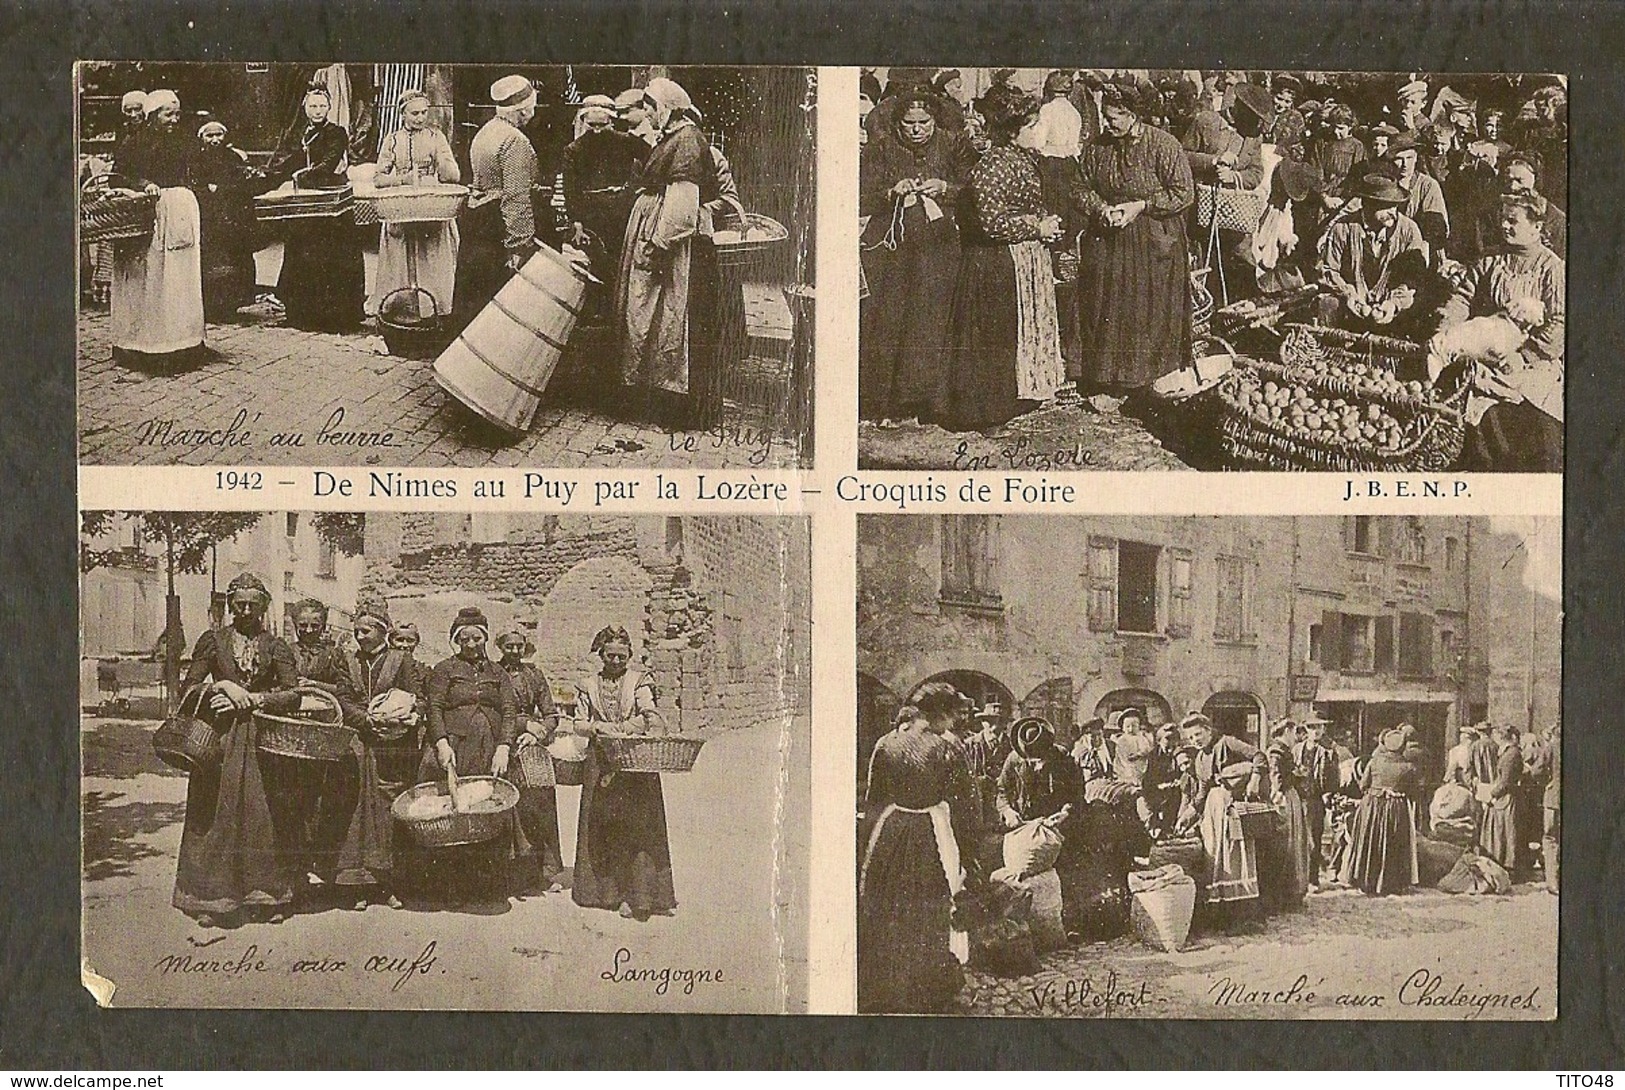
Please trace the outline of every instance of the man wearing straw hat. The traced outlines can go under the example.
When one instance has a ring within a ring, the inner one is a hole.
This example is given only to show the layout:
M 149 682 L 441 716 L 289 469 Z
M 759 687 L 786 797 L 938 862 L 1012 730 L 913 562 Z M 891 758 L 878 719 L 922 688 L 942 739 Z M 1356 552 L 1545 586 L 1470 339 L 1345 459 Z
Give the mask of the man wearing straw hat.
M 460 223 L 460 252 L 454 296 L 457 310 L 470 319 L 479 312 L 534 252 L 536 228 L 531 191 L 540 178 L 536 152 L 523 128 L 536 115 L 537 89 L 524 76 L 508 75 L 491 84 L 490 95 L 496 115 L 477 132 L 470 146 L 472 194 Z

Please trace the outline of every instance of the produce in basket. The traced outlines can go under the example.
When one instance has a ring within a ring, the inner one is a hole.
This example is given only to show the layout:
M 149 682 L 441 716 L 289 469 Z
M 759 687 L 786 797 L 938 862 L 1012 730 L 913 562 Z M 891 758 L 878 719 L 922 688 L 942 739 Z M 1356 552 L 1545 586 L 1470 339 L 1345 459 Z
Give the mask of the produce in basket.
M 1237 371 L 1229 378 L 1231 398 L 1246 407 L 1253 418 L 1323 441 L 1338 441 L 1371 446 L 1379 450 L 1401 450 L 1414 438 L 1414 418 L 1402 418 L 1400 411 L 1374 400 L 1363 403 L 1320 393 L 1306 385 L 1281 383 L 1263 377 L 1254 370 Z M 1410 383 L 1405 388 L 1421 397 L 1421 383 Z

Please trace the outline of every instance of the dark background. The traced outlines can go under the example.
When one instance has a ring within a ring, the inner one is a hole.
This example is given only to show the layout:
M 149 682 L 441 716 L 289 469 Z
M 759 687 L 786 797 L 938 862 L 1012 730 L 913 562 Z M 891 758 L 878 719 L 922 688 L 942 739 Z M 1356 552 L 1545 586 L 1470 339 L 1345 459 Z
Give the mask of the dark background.
M 21 3 L 0 1 L 0 161 L 6 173 L 0 235 L 6 259 L 0 282 L 0 562 L 0 696 L 6 775 L 0 790 L 0 1069 L 615 1066 L 1475 1067 L 1586 1070 L 1620 1066 L 1625 1048 L 1625 761 L 1619 724 L 1624 579 L 1618 578 L 1625 509 L 1610 487 L 1625 458 L 1620 280 L 1625 250 L 1617 209 L 1625 205 L 1625 6 L 1608 3 L 1166 3 L 923 2 L 737 3 L 594 0 L 403 3 Z M 76 612 L 72 62 L 79 58 L 589 63 L 972 64 L 1568 72 L 1572 189 L 1570 207 L 1565 679 L 1566 808 L 1559 1020 L 1550 1024 L 1220 1023 L 819 1019 L 501 1014 L 99 1011 L 77 982 L 79 913 Z

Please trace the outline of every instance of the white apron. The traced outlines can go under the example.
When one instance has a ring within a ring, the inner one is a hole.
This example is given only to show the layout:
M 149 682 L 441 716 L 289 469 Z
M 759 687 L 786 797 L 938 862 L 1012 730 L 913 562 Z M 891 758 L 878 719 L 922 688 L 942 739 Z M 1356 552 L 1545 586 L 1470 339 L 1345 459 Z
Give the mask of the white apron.
M 145 249 L 134 249 L 134 243 L 115 247 L 111 302 L 112 343 L 118 348 L 149 354 L 160 355 L 197 347 L 204 342 L 204 318 L 199 244 L 199 208 L 193 192 L 183 187 L 162 188 L 156 206 L 153 232 Z

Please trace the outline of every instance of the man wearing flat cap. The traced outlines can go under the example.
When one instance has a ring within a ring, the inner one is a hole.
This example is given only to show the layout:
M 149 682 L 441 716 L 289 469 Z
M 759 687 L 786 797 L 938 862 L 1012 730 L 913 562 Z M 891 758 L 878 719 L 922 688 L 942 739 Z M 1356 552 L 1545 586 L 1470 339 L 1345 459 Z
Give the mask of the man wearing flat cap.
M 476 134 L 469 148 L 472 173 L 470 201 L 460 221 L 460 250 L 454 295 L 457 309 L 472 319 L 535 251 L 536 226 L 531 189 L 540 181 L 536 151 L 522 128 L 536 115 L 537 93 L 533 84 L 523 76 L 509 75 L 492 83 L 489 94 L 496 113 Z

